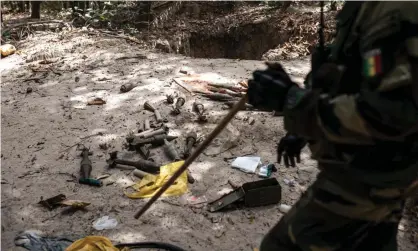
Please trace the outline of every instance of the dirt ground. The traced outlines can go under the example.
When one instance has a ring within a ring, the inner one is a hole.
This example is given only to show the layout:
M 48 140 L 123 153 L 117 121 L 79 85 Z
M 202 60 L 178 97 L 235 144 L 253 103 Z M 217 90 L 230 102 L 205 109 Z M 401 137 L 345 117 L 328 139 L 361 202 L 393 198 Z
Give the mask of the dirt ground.
M 134 213 L 144 205 L 146 200 L 131 200 L 123 194 L 124 188 L 138 180 L 130 172 L 108 168 L 106 162 L 109 152 L 119 150 L 121 158 L 138 159 L 139 155 L 128 151 L 122 146 L 129 131 L 136 131 L 140 122 L 147 118 L 153 120 L 153 115 L 143 109 L 143 102 L 148 101 L 154 103 L 168 120 L 171 135 L 177 135 L 176 145 L 179 150 L 183 149 L 185 133 L 195 129 L 200 137 L 208 134 L 228 111 L 223 109 L 221 103 L 207 100 L 192 96 L 172 81 L 173 77 L 184 76 L 178 71 L 183 68 L 211 77 L 213 81 L 234 83 L 250 77 L 252 71 L 263 66 L 261 61 L 215 59 L 195 59 L 173 54 L 161 54 L 144 50 L 123 40 L 89 36 L 81 31 L 67 33 L 46 33 L 26 40 L 19 49 L 29 57 L 47 51 L 58 60 L 42 66 L 38 61 L 26 62 L 26 56 L 16 54 L 1 60 L 1 165 L 2 184 L 1 188 L 2 250 L 20 250 L 14 247 L 13 239 L 20 230 L 37 229 L 54 236 L 72 236 L 76 238 L 92 235 L 103 235 L 115 242 L 162 241 L 169 242 L 189 250 L 252 250 L 259 245 L 262 238 L 281 216 L 279 205 L 210 213 L 203 207 L 190 207 L 187 203 L 187 196 L 205 196 L 210 201 L 231 190 L 228 178 L 239 184 L 260 179 L 257 175 L 247 174 L 231 168 L 230 163 L 226 158 L 254 154 L 262 158 L 263 163 L 276 163 L 275 145 L 284 132 L 281 118 L 264 112 L 241 111 L 228 128 L 196 162 L 189 169 L 196 180 L 185 196 L 159 199 L 139 221 L 133 218 Z M 315 163 L 309 157 L 309 152 L 305 149 L 302 156 L 302 163 L 296 168 L 287 168 L 277 164 L 279 171 L 272 174 L 282 186 L 282 204 L 292 205 L 300 196 L 301 192 L 316 176 Z M 79 141 L 93 151 L 93 178 L 107 173 L 112 176 L 102 181 L 106 184 L 100 188 L 77 184 L 71 177 L 78 177 L 80 158 L 76 147 L 68 148 Z M 78 211 L 68 214 L 62 214 L 63 209 L 47 210 L 37 204 L 41 197 L 48 198 L 62 193 L 69 198 L 91 202 L 86 211 Z M 300 83 L 310 67 L 308 57 L 283 63 L 294 79 Z M 179 93 L 187 99 L 182 114 L 175 116 L 169 115 L 170 107 L 164 103 L 165 94 Z M 191 105 L 196 99 L 200 99 L 209 112 L 209 122 L 202 125 L 195 122 L 195 117 L 191 110 Z M 110 230 L 97 231 L 91 226 L 94 221 L 105 215 L 116 217 L 119 226 Z M 400 250 L 418 250 L 407 238 L 408 221 L 403 221 L 399 235 Z M 86 101 L 97 97 L 104 99 L 107 104 L 100 106 L 87 106 Z M 140 84 L 128 93 L 119 93 L 120 85 L 128 83 Z M 161 149 L 154 149 L 155 159 L 161 163 L 169 163 Z M 243 119 L 248 115 L 256 120 L 253 126 Z M 104 151 L 98 146 L 103 143 L 109 144 L 110 148 Z M 147 58 L 120 59 L 139 54 Z M 286 184 L 285 179 L 297 182 L 294 187 Z M 237 146 L 230 149 L 224 149 L 229 142 Z M 83 140 L 81 138 L 99 133 L 104 133 Z M 25 93 L 28 87 L 33 89 L 32 93 Z

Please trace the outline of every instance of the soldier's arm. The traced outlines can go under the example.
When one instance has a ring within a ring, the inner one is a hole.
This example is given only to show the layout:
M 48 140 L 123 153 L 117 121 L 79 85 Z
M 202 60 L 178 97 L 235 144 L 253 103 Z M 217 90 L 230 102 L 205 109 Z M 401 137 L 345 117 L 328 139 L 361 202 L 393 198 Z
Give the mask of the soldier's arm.
M 399 8 L 401 13 L 400 34 L 391 34 L 379 40 L 371 41 L 364 40 L 363 43 L 370 43 L 369 48 L 364 51 L 363 67 L 365 71 L 363 79 L 363 88 L 357 95 L 340 95 L 333 98 L 323 97 L 313 91 L 298 89 L 294 87 L 289 91 L 287 104 L 285 108 L 285 128 L 290 132 L 296 133 L 309 139 L 317 139 L 321 137 L 325 137 L 334 142 L 353 144 L 369 144 L 377 140 L 403 141 L 407 136 L 418 132 L 418 21 L 414 14 L 415 8 L 411 11 Z M 385 43 L 390 43 L 391 47 L 385 47 Z

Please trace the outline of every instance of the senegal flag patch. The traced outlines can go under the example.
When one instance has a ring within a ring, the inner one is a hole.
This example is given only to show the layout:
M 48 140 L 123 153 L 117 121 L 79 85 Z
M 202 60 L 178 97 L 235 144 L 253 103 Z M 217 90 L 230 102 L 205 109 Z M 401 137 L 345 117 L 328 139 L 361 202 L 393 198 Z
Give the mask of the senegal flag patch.
M 373 77 L 381 73 L 382 73 L 382 60 L 381 53 L 380 49 L 375 49 L 364 54 L 363 59 L 363 72 L 365 77 Z

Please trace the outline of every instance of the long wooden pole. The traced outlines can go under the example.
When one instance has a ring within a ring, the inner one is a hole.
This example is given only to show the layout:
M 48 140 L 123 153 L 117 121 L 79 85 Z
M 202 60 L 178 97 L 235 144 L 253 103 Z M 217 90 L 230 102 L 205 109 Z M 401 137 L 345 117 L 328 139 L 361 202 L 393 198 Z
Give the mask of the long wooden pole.
M 233 118 L 244 106 L 247 100 L 247 94 L 245 94 L 240 100 L 230 111 L 224 118 L 208 136 L 191 155 L 184 163 L 173 175 L 157 192 L 135 215 L 134 218 L 137 219 L 144 214 L 157 199 L 172 185 L 175 181 L 193 162 L 207 147 L 219 134 L 228 124 Z

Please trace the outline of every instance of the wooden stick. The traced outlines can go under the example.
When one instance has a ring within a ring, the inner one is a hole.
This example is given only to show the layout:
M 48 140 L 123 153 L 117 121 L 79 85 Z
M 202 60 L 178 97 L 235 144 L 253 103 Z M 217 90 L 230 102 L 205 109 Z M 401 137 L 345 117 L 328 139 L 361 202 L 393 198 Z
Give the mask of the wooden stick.
M 174 77 L 173 80 L 173 81 L 180 86 L 193 95 L 194 95 L 193 91 L 189 90 L 191 89 L 189 88 L 182 83 L 178 80 L 177 81 Z
M 217 126 L 199 146 L 184 163 L 173 175 L 157 192 L 135 215 L 134 218 L 137 219 L 146 212 L 155 201 L 172 185 L 175 181 L 193 162 L 209 145 L 228 124 L 231 121 L 238 111 L 240 111 L 247 100 L 247 93 L 231 110 Z
M 12 29 L 23 26 L 26 26 L 38 24 L 56 23 L 65 24 L 69 24 L 69 23 L 59 20 L 42 20 L 44 21 L 40 21 L 28 22 L 20 23 L 8 26 L 5 27 L 3 31 L 2 29 L 2 33 L 4 33 Z

